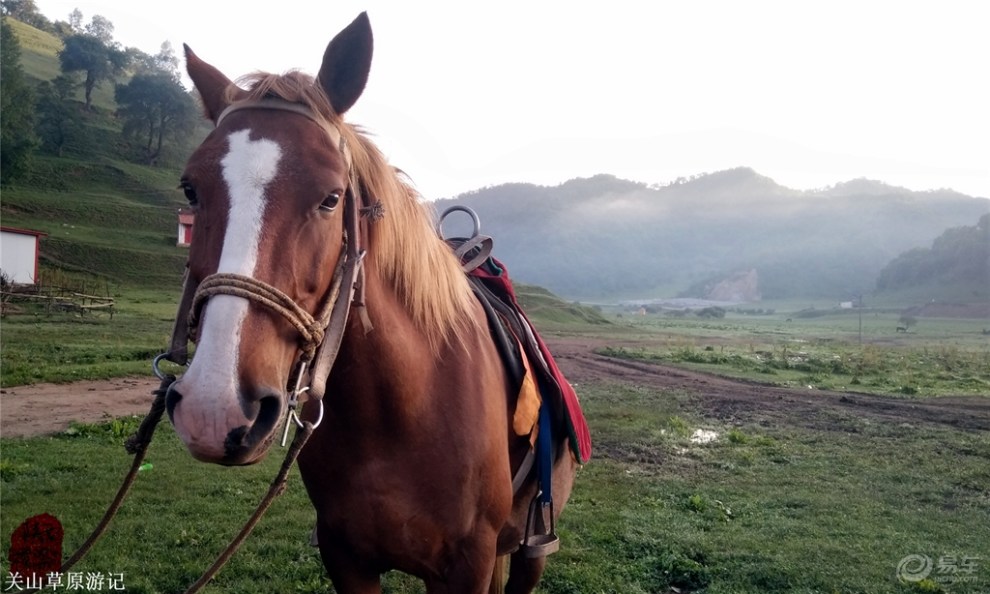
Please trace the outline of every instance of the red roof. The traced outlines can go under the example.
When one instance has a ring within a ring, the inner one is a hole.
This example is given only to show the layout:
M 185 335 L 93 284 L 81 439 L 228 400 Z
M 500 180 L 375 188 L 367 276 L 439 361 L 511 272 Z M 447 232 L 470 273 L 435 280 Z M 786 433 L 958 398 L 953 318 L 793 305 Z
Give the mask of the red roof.
M 13 233 L 33 236 L 38 237 L 46 237 L 49 235 L 46 233 L 41 231 L 24 229 L 4 226 L 0 227 L 0 231 Z
M 192 226 L 195 221 L 195 213 L 190 213 L 180 212 L 178 216 L 180 224 Z

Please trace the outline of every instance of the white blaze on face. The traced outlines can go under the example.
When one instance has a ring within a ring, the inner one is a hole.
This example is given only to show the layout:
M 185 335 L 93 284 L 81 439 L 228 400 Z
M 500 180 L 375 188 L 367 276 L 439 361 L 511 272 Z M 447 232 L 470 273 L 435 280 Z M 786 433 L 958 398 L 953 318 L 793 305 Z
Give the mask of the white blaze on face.
M 227 185 L 230 202 L 226 229 L 217 272 L 254 276 L 266 201 L 265 188 L 276 176 L 282 149 L 274 142 L 266 139 L 250 140 L 248 130 L 241 130 L 229 135 L 229 151 L 221 161 L 223 178 Z M 248 310 L 248 301 L 241 297 L 218 295 L 210 298 L 205 305 L 194 359 L 182 380 L 185 391 L 222 399 L 237 398 L 237 355 L 241 338 L 241 328 Z M 222 419 L 213 419 L 214 423 L 221 423 Z M 235 406 L 232 411 L 241 410 Z

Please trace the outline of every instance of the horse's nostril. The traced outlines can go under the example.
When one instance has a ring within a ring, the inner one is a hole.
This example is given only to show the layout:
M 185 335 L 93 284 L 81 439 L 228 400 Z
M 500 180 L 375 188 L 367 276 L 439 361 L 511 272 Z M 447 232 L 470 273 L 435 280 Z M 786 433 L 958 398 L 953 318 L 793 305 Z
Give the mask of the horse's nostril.
M 224 464 L 239 464 L 250 463 L 258 459 L 256 452 L 259 447 L 264 451 L 274 438 L 274 432 L 282 414 L 282 398 L 274 394 L 269 394 L 253 402 L 246 404 L 242 402 L 242 407 L 246 413 L 250 413 L 247 418 L 252 421 L 250 425 L 243 425 L 230 430 L 224 442 L 225 458 Z
M 282 411 L 282 399 L 277 395 L 270 392 L 262 392 L 263 395 L 259 397 L 249 397 L 243 394 L 241 396 L 241 410 L 244 414 L 244 418 L 248 419 L 252 424 L 257 425 L 266 426 L 273 423 L 272 416 L 276 422 Z
M 274 395 L 270 395 L 262 398 L 260 402 L 260 407 L 255 422 L 255 426 L 265 430 L 273 429 L 281 416 L 282 410 L 282 399 L 278 396 Z
M 175 385 L 174 383 L 168 388 L 165 399 L 166 411 L 170 420 L 174 425 L 174 420 L 173 415 L 175 407 L 182 399 L 182 394 L 175 389 Z

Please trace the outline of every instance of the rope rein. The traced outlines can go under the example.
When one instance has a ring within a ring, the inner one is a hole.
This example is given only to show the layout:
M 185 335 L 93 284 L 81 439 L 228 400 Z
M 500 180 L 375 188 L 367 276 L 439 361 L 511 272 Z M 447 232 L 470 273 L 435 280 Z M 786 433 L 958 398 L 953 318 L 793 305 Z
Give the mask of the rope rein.
M 165 397 L 169 388 L 176 378 L 168 374 L 162 381 L 159 389 L 154 391 L 155 397 L 149 412 L 143 420 L 136 433 L 127 439 L 124 446 L 127 452 L 134 455 L 134 459 L 115 497 L 99 522 L 85 541 L 60 567 L 59 573 L 65 574 L 79 561 L 88 554 L 92 547 L 103 535 L 116 515 L 134 483 L 144 459 L 155 430 L 165 411 Z M 202 589 L 230 559 L 260 521 L 277 497 L 285 491 L 289 473 L 298 456 L 315 429 L 315 424 L 304 420 L 296 433 L 279 470 L 266 493 L 244 526 L 221 553 L 217 559 L 184 594 L 194 594 Z M 45 590 L 47 586 L 39 589 L 24 589 L 24 594 L 31 594 Z
M 134 460 L 117 493 L 100 521 L 80 547 L 60 566 L 59 573 L 64 574 L 88 553 L 97 540 L 102 536 L 117 513 L 133 485 L 142 464 L 156 428 L 165 410 L 165 396 L 169 387 L 175 380 L 174 376 L 169 375 L 162 379 L 159 389 L 154 391 L 155 397 L 150 410 L 140 425 L 138 431 L 124 442 L 127 452 L 134 455 Z M 41 591 L 40 589 L 28 589 L 23 592 L 30 593 Z
M 295 436 L 277 475 L 273 480 L 265 496 L 258 505 L 255 511 L 241 530 L 228 545 L 209 569 L 191 586 L 186 590 L 185 594 L 194 594 L 203 588 L 229 560 L 254 529 L 275 499 L 285 491 L 288 475 L 296 459 L 315 429 L 314 424 L 304 420 L 302 427 L 296 431 Z
M 60 572 L 65 573 L 87 554 L 106 530 L 132 487 L 158 424 L 165 410 L 166 394 L 176 378 L 159 370 L 159 362 L 165 359 L 182 366 L 188 362 L 188 341 L 195 340 L 205 302 L 215 295 L 228 295 L 243 298 L 267 308 L 283 317 L 300 333 L 300 354 L 288 387 L 292 391 L 289 395 L 290 413 L 285 419 L 286 432 L 293 421 L 298 427 L 280 469 L 253 514 L 212 565 L 184 594 L 194 594 L 204 587 L 226 563 L 250 534 L 277 497 L 285 491 L 289 473 L 298 456 L 319 423 L 300 420 L 294 409 L 299 395 L 308 391 L 311 397 L 321 401 L 327 377 L 339 350 L 351 307 L 357 308 L 366 333 L 373 329 L 364 304 L 363 260 L 365 252 L 361 247 L 361 217 L 373 222 L 384 216 L 384 208 L 379 201 L 368 204 L 361 199 L 358 181 L 352 177 L 350 190 L 345 198 L 346 217 L 341 249 L 328 292 L 316 315 L 310 314 L 285 293 L 273 286 L 248 276 L 230 273 L 216 273 L 195 284 L 187 272 L 169 351 L 156 356 L 152 370 L 161 381 L 150 410 L 136 433 L 125 442 L 125 449 L 135 458 L 116 495 L 97 526 L 76 552 L 61 565 Z M 321 125 L 342 152 L 349 170 L 351 165 L 350 153 L 336 128 L 316 117 L 305 107 L 278 100 L 234 103 L 218 118 L 217 123 L 228 114 L 239 109 L 274 109 L 293 112 L 308 117 Z M 309 373 L 310 386 L 300 388 L 307 364 L 313 362 L 313 366 Z
M 252 277 L 231 273 L 217 273 L 209 276 L 201 282 L 195 292 L 189 314 L 188 325 L 190 335 L 194 336 L 198 327 L 203 306 L 209 298 L 218 295 L 227 295 L 239 297 L 266 307 L 279 314 L 299 332 L 302 352 L 301 359 L 305 363 L 312 360 L 319 346 L 323 342 L 333 308 L 339 296 L 342 281 L 345 258 L 339 258 L 331 284 L 330 291 L 320 311 L 314 316 L 301 307 L 289 296 L 275 287 Z

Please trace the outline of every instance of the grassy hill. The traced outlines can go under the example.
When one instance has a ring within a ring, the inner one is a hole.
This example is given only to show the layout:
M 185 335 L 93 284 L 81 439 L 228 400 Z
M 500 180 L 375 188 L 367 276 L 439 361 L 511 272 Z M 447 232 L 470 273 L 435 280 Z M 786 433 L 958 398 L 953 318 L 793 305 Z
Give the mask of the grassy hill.
M 41 243 L 42 277 L 48 269 L 63 269 L 129 285 L 177 285 L 180 281 L 187 250 L 176 247 L 176 212 L 183 200 L 175 189 L 178 172 L 144 167 L 106 157 L 93 162 L 62 158 L 36 157 L 31 177 L 14 187 L 4 189 L 0 206 L 4 225 L 39 230 L 49 234 Z
M 45 183 L 37 185 L 24 184 L 4 191 L 2 204 L 3 224 L 44 231 L 49 235 L 41 243 L 42 266 L 46 268 L 60 268 L 104 278 L 121 284 L 136 285 L 178 284 L 186 257 L 186 249 L 176 247 L 176 210 L 181 201 L 174 189 L 177 174 L 173 171 L 156 170 L 108 159 L 95 163 L 66 159 L 42 158 L 37 161 L 33 178 Z
M 187 251 L 176 246 L 176 210 L 185 203 L 181 193 L 176 188 L 181 166 L 147 167 L 135 164 L 132 159 L 134 147 L 121 136 L 119 123 L 114 116 L 113 86 L 105 82 L 94 91 L 94 110 L 85 111 L 80 101 L 76 106 L 84 129 L 59 158 L 41 153 L 34 155 L 30 175 L 2 191 L 0 214 L 4 225 L 41 230 L 49 235 L 41 243 L 42 279 L 56 270 L 104 280 L 116 285 L 173 287 L 179 285 Z M 12 19 L 7 19 L 21 44 L 22 65 L 28 79 L 35 82 L 50 80 L 60 73 L 57 54 L 62 44 L 58 38 Z
M 537 286 L 515 283 L 514 288 L 518 302 L 534 322 L 540 324 L 541 329 L 546 324 L 564 325 L 583 324 L 610 324 L 612 323 L 594 308 L 575 303 L 567 303 L 546 289 Z
M 12 18 L 5 18 L 7 22 L 17 37 L 21 47 L 21 61 L 25 74 L 29 81 L 38 82 L 51 80 L 61 74 L 58 54 L 64 46 L 60 38 Z M 114 94 L 114 89 L 112 85 L 105 83 L 95 87 L 92 98 L 94 106 L 111 111 L 115 109 Z

